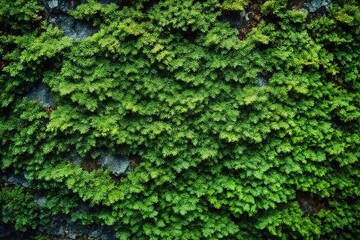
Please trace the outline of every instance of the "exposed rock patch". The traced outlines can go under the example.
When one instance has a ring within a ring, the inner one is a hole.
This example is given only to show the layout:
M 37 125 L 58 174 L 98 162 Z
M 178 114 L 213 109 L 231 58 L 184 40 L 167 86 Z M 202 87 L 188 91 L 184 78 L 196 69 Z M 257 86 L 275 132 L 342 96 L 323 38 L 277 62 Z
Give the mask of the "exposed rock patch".
M 73 39 L 85 39 L 92 35 L 98 31 L 98 29 L 88 22 L 78 20 L 74 18 L 70 15 L 68 13 L 69 10 L 74 10 L 78 6 L 87 2 L 86 0 L 43 0 L 39 3 L 44 6 L 48 13 L 48 22 L 56 26 L 61 29 L 64 33 L 64 35 L 69 37 Z M 118 3 L 122 1 L 110 0 L 99 0 L 98 2 L 104 6 L 111 3 Z
M 331 0 L 312 0 L 304 4 L 305 8 L 311 13 L 314 13 L 323 10 L 329 10 L 329 5 L 330 7 Z
M 43 83 L 42 83 L 37 86 L 32 88 L 32 90 L 27 94 L 27 98 L 30 100 L 35 100 L 40 102 L 45 108 L 49 108 L 55 105 L 54 99 L 52 94 L 50 91 L 49 87 Z
M 65 13 L 69 10 L 71 10 L 75 8 L 78 5 L 86 1 L 82 0 L 39 0 L 39 4 L 44 7 L 49 14 L 52 14 Z
M 105 168 L 110 170 L 115 176 L 119 176 L 126 175 L 129 169 L 131 163 L 130 159 L 126 156 L 116 156 L 107 151 L 103 151 L 98 161 L 101 166 Z
M 17 186 L 21 186 L 25 188 L 27 188 L 30 186 L 29 177 L 27 173 L 22 173 L 24 174 L 18 174 L 6 175 L 2 176 L 2 179 L 5 185 L 5 186 L 12 185 Z
M 42 234 L 46 234 L 51 236 L 60 237 L 66 237 L 70 239 L 76 239 L 84 237 L 87 238 L 93 238 L 103 240 L 115 240 L 115 234 L 113 230 L 107 227 L 103 227 L 94 225 L 88 225 L 84 226 L 77 222 L 73 222 L 70 217 L 63 215 L 59 215 L 52 217 L 51 221 L 49 225 L 43 228 L 39 228 L 38 231 Z
M 262 74 L 264 73 L 260 74 L 259 74 L 257 78 L 257 86 L 260 87 L 266 87 L 268 83 L 269 78 L 268 74 Z
M 124 156 L 114 155 L 105 149 L 101 154 L 97 161 L 86 159 L 81 158 L 78 154 L 74 152 L 69 154 L 67 160 L 77 166 L 81 166 L 82 169 L 90 172 L 96 169 L 102 168 L 109 169 L 111 173 L 117 177 L 127 175 L 130 170 L 134 167 L 133 165 L 135 161 L 131 161 L 128 156 Z
M 46 205 L 47 199 L 45 196 L 34 196 L 34 200 L 37 205 L 41 207 L 44 207 Z
M 69 37 L 72 39 L 85 39 L 97 32 L 98 30 L 95 28 L 90 24 L 86 22 L 75 20 L 72 16 L 64 14 L 60 14 L 58 15 L 49 17 L 48 21 L 61 29 L 64 33 L 64 35 Z
M 92 35 L 98 31 L 98 29 L 94 27 L 89 23 L 84 21 L 80 21 L 75 19 L 70 15 L 68 13 L 69 10 L 74 10 L 77 6 L 87 2 L 84 0 L 51 0 L 45 1 L 41 1 L 41 5 L 44 6 L 48 13 L 48 22 L 56 26 L 61 29 L 64 33 L 64 35 L 69 37 L 73 39 L 84 39 Z
M 70 153 L 68 158 L 67 159 L 75 165 L 78 166 L 80 166 L 83 160 L 76 152 L 71 152 L 73 153 Z

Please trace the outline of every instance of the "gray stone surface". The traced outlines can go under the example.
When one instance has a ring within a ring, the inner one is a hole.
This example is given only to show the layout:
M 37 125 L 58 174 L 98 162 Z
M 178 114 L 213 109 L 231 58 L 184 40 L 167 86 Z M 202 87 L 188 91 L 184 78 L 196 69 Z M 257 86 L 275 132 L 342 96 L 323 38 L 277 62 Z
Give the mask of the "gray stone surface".
M 70 217 L 63 215 L 59 215 L 52 217 L 50 225 L 40 229 L 38 229 L 40 233 L 58 237 L 66 237 L 70 239 L 89 238 L 93 238 L 103 240 L 115 240 L 115 233 L 111 228 L 93 225 L 89 225 L 85 226 L 77 222 L 73 222 Z
M 46 202 L 47 202 L 47 198 L 44 196 L 34 196 L 34 200 L 37 205 L 41 207 L 45 206 Z
M 324 9 L 328 10 L 331 2 L 331 0 L 311 0 L 304 5 L 307 10 L 311 13 L 317 12 L 318 11 L 322 8 L 326 8 Z
M 103 151 L 98 161 L 101 166 L 107 169 L 108 169 L 116 176 L 126 175 L 128 169 L 131 163 L 129 158 L 125 156 L 116 156 L 107 151 Z
M 88 22 L 80 21 L 75 19 L 70 15 L 68 13 L 69 10 L 73 10 L 79 5 L 88 2 L 85 0 L 42 0 L 41 3 L 47 10 L 49 14 L 48 22 L 56 26 L 61 29 L 64 33 L 64 35 L 69 37 L 72 39 L 85 39 L 92 35 L 98 31 L 98 29 L 94 27 Z M 99 3 L 105 6 L 111 3 L 118 3 L 122 1 L 110 0 L 98 0 Z
M 43 106 L 43 107 L 47 107 L 47 108 L 55 105 L 53 96 L 50 91 L 49 87 L 43 83 L 42 83 L 37 86 L 33 88 L 27 96 L 29 100 L 35 100 L 40 102 Z
M 266 87 L 268 83 L 268 76 L 267 78 L 266 74 L 259 74 L 257 78 L 257 86 L 260 87 Z
M 76 152 L 73 152 L 69 154 L 68 159 L 71 162 L 75 165 L 78 166 L 80 166 L 83 160 Z
M 30 183 L 26 173 L 22 173 L 24 174 L 20 174 L 6 175 L 2 176 L 2 180 L 4 181 L 5 185 L 10 185 L 21 186 L 27 188 L 30 186 Z
M 99 30 L 95 28 L 90 24 L 86 22 L 75 20 L 72 16 L 65 14 L 57 14 L 59 15 L 50 16 L 48 21 L 56 26 L 61 29 L 64 33 L 64 35 L 69 37 L 72 39 L 85 39 L 92 35 L 98 31 Z
M 65 12 L 69 10 L 74 8 L 76 3 L 79 1 L 75 0 L 40 0 L 40 2 L 50 13 L 61 12 Z
M 57 0 L 50 0 L 52 1 L 47 1 L 48 7 L 51 9 L 57 8 L 59 5 L 59 1 Z
M 48 22 L 56 26 L 61 29 L 64 33 L 64 35 L 69 37 L 73 39 L 84 39 L 92 35 L 98 31 L 98 29 L 94 27 L 88 22 L 80 21 L 75 19 L 70 15 L 68 13 L 69 10 L 73 10 L 79 5 L 86 2 L 86 0 L 49 0 L 47 1 L 42 1 L 42 5 L 46 8 L 49 14 Z M 105 4 L 111 1 L 99 1 Z

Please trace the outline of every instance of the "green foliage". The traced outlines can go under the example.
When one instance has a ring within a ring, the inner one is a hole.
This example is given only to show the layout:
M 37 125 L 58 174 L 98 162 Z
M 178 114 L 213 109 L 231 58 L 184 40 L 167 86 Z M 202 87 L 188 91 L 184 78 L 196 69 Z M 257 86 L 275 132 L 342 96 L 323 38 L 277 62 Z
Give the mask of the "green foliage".
M 168 0 L 164 1 L 161 1 L 155 6 L 150 10 L 149 15 L 150 20 L 158 26 L 170 30 L 169 28 L 178 29 L 185 31 L 195 31 L 197 30 L 203 32 L 208 31 L 210 24 L 216 22 L 216 17 L 220 14 L 216 11 L 219 6 L 218 1 L 214 0 L 204 1 L 203 3 L 199 2 L 194 3 L 190 0 L 186 0 L 182 1 L 181 6 L 174 0 Z
M 277 15 L 286 9 L 287 1 L 285 0 L 268 0 L 264 2 L 264 3 L 261 7 L 261 9 L 262 13 L 267 14 L 272 14 Z
M 95 0 L 88 0 L 87 2 L 82 4 L 77 7 L 75 11 L 69 11 L 69 14 L 73 16 L 76 19 L 84 20 L 88 21 L 92 21 L 94 25 L 99 25 L 103 22 L 110 19 L 108 18 L 117 16 L 116 11 L 118 7 L 115 3 L 111 3 L 105 6 L 102 5 L 102 4 Z
M 248 1 L 246 0 L 224 0 L 224 2 L 222 4 L 222 8 L 225 10 L 235 11 L 239 11 L 244 10 L 244 8 L 248 3 Z
M 13 1 L 1 0 L 0 3 L 0 23 L 2 27 L 0 31 L 1 33 L 5 33 L 7 30 L 16 32 L 25 33 L 35 27 L 34 24 L 38 24 L 38 23 L 42 18 L 39 12 L 43 9 L 38 4 L 36 0 L 17 0 Z
M 290 239 L 288 238 L 298 239 L 319 238 L 321 234 L 320 226 L 320 222 L 316 219 L 304 218 L 301 210 L 296 202 L 292 202 L 282 207 L 275 211 L 273 210 L 269 211 L 263 216 L 259 218 L 257 224 L 256 222 L 256 227 L 260 229 L 265 229 L 269 232 L 270 236 L 275 236 L 279 239 Z
M 39 208 L 34 201 L 32 194 L 26 193 L 22 188 L 18 187 L 16 188 L 5 188 L 1 189 L 0 194 L 0 203 L 2 207 L 2 221 L 5 223 L 13 223 L 16 229 L 20 231 L 24 231 L 36 228 L 38 223 L 39 213 Z
M 359 235 L 359 160 L 360 155 L 359 34 L 359 4 L 355 1 L 338 1 L 322 16 L 311 15 L 302 10 L 289 9 L 289 1 L 265 1 L 259 10 L 259 24 L 252 29 L 245 39 L 239 39 L 237 30 L 219 19 L 223 10 L 239 11 L 252 1 L 174 1 L 125 1 L 106 5 L 90 0 L 69 13 L 75 18 L 91 22 L 100 30 L 89 38 L 73 41 L 64 35 L 60 29 L 46 24 L 31 27 L 38 19 L 40 8 L 33 0 L 16 8 L 6 3 L 2 4 L 0 13 L 7 16 L 6 34 L 0 38 L 2 58 L 0 80 L 2 87 L 0 94 L 0 148 L 1 172 L 29 173 L 29 189 L 1 186 L 2 221 L 12 223 L 20 231 L 46 226 L 48 217 L 63 214 L 84 225 L 94 224 L 112 227 L 119 239 L 352 239 Z M 132 161 L 132 169 L 126 177 L 118 178 L 95 163 L 104 149 L 114 154 L 129 155 Z M 57 104 L 51 108 L 43 108 L 39 102 L 29 100 L 26 95 L 32 87 L 42 82 L 49 86 Z M 323 205 L 305 214 L 302 204 L 296 197 L 300 191 L 323 200 Z M 38 193 L 47 197 L 46 205 L 40 206 L 33 201 Z M 71 162 L 74 154 L 85 160 L 79 166 Z M 78 211 L 79 205 L 86 205 L 90 211 Z

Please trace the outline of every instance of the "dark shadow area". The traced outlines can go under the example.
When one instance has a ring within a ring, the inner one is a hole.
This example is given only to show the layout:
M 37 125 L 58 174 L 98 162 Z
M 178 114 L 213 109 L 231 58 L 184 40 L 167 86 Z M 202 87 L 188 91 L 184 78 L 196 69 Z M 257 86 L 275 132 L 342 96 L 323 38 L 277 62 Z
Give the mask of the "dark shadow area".
M 327 206 L 327 201 L 316 196 L 312 196 L 314 195 L 308 192 L 298 191 L 296 193 L 296 199 L 300 207 L 304 214 L 304 216 L 308 216 L 316 214 L 318 212 L 323 209 Z

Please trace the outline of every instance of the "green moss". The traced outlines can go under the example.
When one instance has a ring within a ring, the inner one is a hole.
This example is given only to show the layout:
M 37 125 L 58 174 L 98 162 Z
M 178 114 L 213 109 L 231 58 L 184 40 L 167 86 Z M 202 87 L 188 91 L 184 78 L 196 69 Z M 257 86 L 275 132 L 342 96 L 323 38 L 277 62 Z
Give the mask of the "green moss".
M 222 2 L 222 7 L 224 10 L 233 11 L 240 11 L 244 10 L 244 9 L 248 4 L 248 0 L 224 0 L 223 4 Z
M 288 1 L 266 1 L 262 6 L 258 24 L 252 28 L 246 38 L 241 40 L 238 31 L 219 19 L 223 10 L 242 10 L 246 1 L 183 1 L 166 0 L 102 5 L 93 0 L 81 5 L 70 14 L 76 18 L 92 22 L 100 31 L 85 39 L 70 40 L 60 29 L 44 24 L 31 27 L 41 14 L 41 8 L 33 1 L 17 9 L 9 5 L 0 9 L 0 16 L 13 24 L 5 28 L 0 40 L 2 58 L 0 81 L 0 156 L 2 173 L 29 173 L 29 189 L 1 187 L 2 221 L 13 224 L 20 232 L 47 225 L 48 216 L 64 214 L 85 225 L 94 224 L 112 227 L 119 239 L 332 239 L 354 239 L 359 233 L 359 166 L 360 148 L 359 21 L 357 1 L 338 1 L 322 16 L 311 16 L 303 10 L 289 9 Z M 114 178 L 108 170 L 96 167 L 96 162 L 104 148 L 113 154 L 130 156 L 133 168 L 125 178 Z M 44 109 L 38 101 L 29 100 L 26 96 L 39 82 L 48 85 L 55 99 L 55 106 Z M 68 160 L 75 153 L 93 167 L 77 165 Z M 44 207 L 35 204 L 32 197 L 40 193 L 49 199 Z M 37 14 L 35 19 L 14 14 L 20 11 Z M 89 206 L 90 212 L 76 212 L 79 206 Z M 299 192 L 306 193 L 307 198 L 298 199 Z

